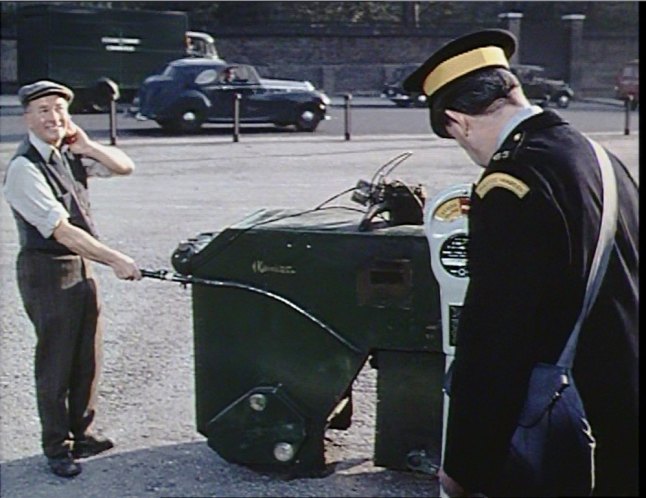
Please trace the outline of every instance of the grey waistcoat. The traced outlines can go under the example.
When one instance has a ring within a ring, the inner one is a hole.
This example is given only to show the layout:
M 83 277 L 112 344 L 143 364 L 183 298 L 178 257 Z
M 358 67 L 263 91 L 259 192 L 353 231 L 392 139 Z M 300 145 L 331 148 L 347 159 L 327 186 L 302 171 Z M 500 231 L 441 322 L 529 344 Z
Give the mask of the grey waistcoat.
M 87 173 L 78 156 L 68 153 L 66 157 L 72 173 L 72 177 L 68 174 L 64 174 L 53 164 L 46 162 L 28 140 L 24 140 L 18 149 L 14 157 L 23 156 L 35 165 L 43 174 L 56 199 L 63 205 L 69 214 L 69 222 L 93 236 L 97 237 L 95 226 L 90 213 L 90 205 L 87 184 Z M 17 225 L 21 250 L 37 250 L 55 254 L 74 254 L 70 249 L 56 241 L 53 236 L 47 238 L 43 237 L 37 229 L 23 218 L 16 210 L 11 208 Z

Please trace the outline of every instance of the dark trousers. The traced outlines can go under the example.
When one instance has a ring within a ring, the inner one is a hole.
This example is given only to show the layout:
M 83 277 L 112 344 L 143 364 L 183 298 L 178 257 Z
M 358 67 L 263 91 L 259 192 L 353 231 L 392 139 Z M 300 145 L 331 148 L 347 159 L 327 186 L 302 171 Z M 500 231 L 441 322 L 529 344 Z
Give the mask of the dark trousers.
M 100 321 L 100 305 L 97 285 L 92 276 L 88 261 L 76 255 L 53 255 L 36 251 L 20 251 L 17 261 L 17 278 L 20 292 L 26 312 L 34 326 L 37 337 L 35 360 L 35 373 L 38 410 L 42 427 L 42 445 L 45 456 L 55 457 L 68 452 L 71 439 L 83 439 L 89 432 L 94 419 L 97 394 L 97 385 L 102 358 L 102 333 Z

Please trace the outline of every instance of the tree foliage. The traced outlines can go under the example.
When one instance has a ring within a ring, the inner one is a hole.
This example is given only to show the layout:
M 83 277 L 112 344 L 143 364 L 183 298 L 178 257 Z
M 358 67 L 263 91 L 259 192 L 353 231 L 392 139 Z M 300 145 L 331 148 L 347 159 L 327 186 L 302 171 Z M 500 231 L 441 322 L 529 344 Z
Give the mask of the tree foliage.
M 70 6 L 155 10 L 187 11 L 192 26 L 207 25 L 257 25 L 295 23 L 311 25 L 342 24 L 346 25 L 385 24 L 417 25 L 421 27 L 439 27 L 454 22 L 471 23 L 475 26 L 484 21 L 494 19 L 502 12 L 521 12 L 527 18 L 555 21 L 563 15 L 577 13 L 586 15 L 586 29 L 610 31 L 637 31 L 639 20 L 639 1 L 567 1 L 545 2 L 509 1 L 296 1 L 217 1 L 213 2 L 195 1 L 49 1 L 46 3 Z M 14 22 L 17 5 L 40 4 L 44 2 L 23 2 L 1 1 L 3 33 Z

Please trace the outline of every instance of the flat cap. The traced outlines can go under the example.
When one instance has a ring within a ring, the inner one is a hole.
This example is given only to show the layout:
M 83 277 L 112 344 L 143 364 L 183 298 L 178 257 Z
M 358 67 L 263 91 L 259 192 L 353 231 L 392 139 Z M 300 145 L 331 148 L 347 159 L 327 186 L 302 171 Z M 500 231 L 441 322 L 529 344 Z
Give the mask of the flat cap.
M 500 29 L 488 29 L 471 33 L 455 39 L 443 46 L 434 53 L 418 68 L 404 80 L 403 87 L 406 91 L 423 93 L 427 96 L 431 114 L 431 124 L 434 131 L 440 136 L 447 138 L 451 138 L 442 127 L 441 111 L 433 112 L 434 97 L 439 90 L 450 88 L 450 84 L 469 74 L 481 69 L 492 67 L 498 67 L 509 68 L 509 59 L 515 51 L 517 44 L 515 36 L 511 32 Z
M 21 87 L 18 91 L 18 97 L 23 107 L 26 107 L 30 102 L 39 98 L 51 95 L 59 95 L 66 99 L 69 103 L 73 100 L 74 94 L 71 89 L 61 84 L 47 80 L 40 80 Z

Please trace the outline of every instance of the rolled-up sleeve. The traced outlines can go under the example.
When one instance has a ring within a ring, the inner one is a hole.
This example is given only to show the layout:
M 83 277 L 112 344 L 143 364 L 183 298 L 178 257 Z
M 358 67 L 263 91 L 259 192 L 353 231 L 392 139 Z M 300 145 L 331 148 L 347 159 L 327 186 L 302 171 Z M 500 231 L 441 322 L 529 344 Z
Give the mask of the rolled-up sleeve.
M 83 166 L 88 177 L 108 178 L 114 176 L 113 171 L 103 164 L 95 159 L 84 155 L 76 155 L 75 157 L 81 160 Z M 70 151 L 69 146 L 65 145 L 62 150 L 69 162 L 74 158 L 74 154 Z
M 108 178 L 114 176 L 114 174 L 108 167 L 97 161 L 89 158 L 83 157 L 82 161 L 87 173 L 88 177 Z
M 66 219 L 70 216 L 65 208 L 55 197 L 43 175 L 33 163 L 23 157 L 18 157 L 11 162 L 7 171 L 3 191 L 6 200 L 25 220 L 36 228 L 44 238 L 49 238 L 62 219 Z

